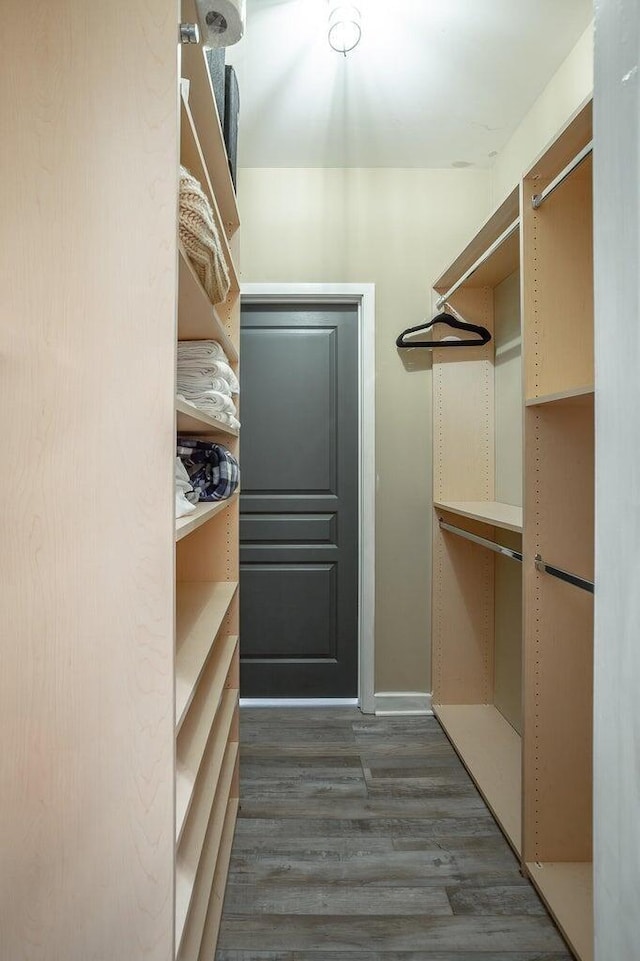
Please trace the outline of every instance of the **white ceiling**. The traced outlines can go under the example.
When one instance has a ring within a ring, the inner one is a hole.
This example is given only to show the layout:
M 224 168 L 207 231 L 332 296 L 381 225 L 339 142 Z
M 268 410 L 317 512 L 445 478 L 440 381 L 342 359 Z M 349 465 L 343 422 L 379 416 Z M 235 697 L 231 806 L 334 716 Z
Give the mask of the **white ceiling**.
M 500 150 L 591 20 L 592 0 L 355 0 L 362 12 L 362 42 L 346 58 L 330 49 L 327 40 L 328 0 L 248 0 L 246 38 L 226 51 L 226 60 L 235 66 L 241 88 L 239 162 L 242 166 L 273 167 L 301 166 L 322 167 L 407 167 L 490 166 L 495 152 Z

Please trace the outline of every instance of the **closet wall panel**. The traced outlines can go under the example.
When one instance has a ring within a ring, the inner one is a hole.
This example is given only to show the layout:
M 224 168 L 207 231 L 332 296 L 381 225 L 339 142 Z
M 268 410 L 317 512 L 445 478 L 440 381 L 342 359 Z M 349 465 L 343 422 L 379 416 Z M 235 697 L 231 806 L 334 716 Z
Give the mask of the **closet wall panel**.
M 0 153 L 0 262 L 2 362 L 0 418 L 3 438 L 13 438 L 1 475 L 3 567 L 0 583 L 2 654 L 0 661 L 0 783 L 4 786 L 0 827 L 0 958 L 50 959 L 126 958 L 167 961 L 173 950 L 174 789 L 173 782 L 173 456 L 176 265 L 177 89 L 176 4 L 162 0 L 118 0 L 98 5 L 59 0 L 53 4 L 6 0 L 2 7 L 5 47 L 0 65 L 0 91 L 3 149 Z
M 524 234 L 524 249 L 531 266 L 525 287 L 526 312 L 530 320 L 529 333 L 530 341 L 526 356 L 526 398 L 537 398 L 593 385 L 594 356 L 593 351 L 593 267 L 592 160 L 589 156 L 547 199 L 538 210 L 526 210 L 531 229 Z M 529 177 L 525 182 L 525 198 L 529 204 L 534 193 L 539 191 L 539 180 Z
M 485 501 L 494 499 L 494 451 L 493 340 L 481 348 L 433 350 L 434 442 L 434 501 Z M 493 304 L 491 291 L 487 288 L 459 290 L 452 299 L 453 306 L 468 320 L 493 332 Z M 438 328 L 446 337 L 448 328 Z
M 494 562 L 495 579 L 494 590 L 495 646 L 494 689 L 494 702 L 498 709 L 518 733 L 522 733 L 522 566 L 507 558 L 496 555 Z M 500 543 L 519 551 L 521 550 L 521 537 L 507 532 L 500 532 Z
M 515 271 L 494 289 L 495 363 L 495 440 L 496 474 L 495 481 L 496 501 L 522 506 L 523 448 L 521 327 L 520 283 L 520 271 Z
M 493 674 L 493 646 L 494 614 L 493 601 L 494 567 L 493 555 L 476 545 L 441 530 L 438 524 L 439 516 L 452 525 L 459 524 L 459 517 L 437 510 L 434 524 L 433 632 L 435 640 L 433 671 L 438 704 L 467 704 L 488 703 L 492 699 L 494 679 Z M 465 520 L 465 529 L 484 537 L 492 537 L 493 530 L 484 525 Z
M 640 500 L 638 496 L 640 409 L 638 366 L 640 322 L 640 179 L 638 175 L 638 145 L 640 141 L 640 6 L 636 0 L 602 0 L 596 6 L 595 147 L 598 159 L 595 168 L 596 351 L 597 372 L 596 459 L 598 481 L 596 491 L 596 558 L 595 637 L 596 659 L 595 708 L 595 904 L 597 961 L 635 959 L 640 941 L 640 915 L 638 908 L 640 885 L 640 769 L 638 762 L 640 739 L 640 713 L 637 706 L 640 677 L 638 546 L 640 542 Z

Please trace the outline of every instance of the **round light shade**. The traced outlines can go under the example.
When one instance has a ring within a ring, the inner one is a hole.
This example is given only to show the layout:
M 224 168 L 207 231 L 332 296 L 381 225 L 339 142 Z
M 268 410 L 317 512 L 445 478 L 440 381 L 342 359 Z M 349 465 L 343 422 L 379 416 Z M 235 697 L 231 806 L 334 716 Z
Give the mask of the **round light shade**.
M 359 10 L 356 6 L 348 4 L 339 4 L 331 8 L 329 16 L 328 41 L 331 47 L 344 55 L 356 47 L 361 38 L 361 15 Z

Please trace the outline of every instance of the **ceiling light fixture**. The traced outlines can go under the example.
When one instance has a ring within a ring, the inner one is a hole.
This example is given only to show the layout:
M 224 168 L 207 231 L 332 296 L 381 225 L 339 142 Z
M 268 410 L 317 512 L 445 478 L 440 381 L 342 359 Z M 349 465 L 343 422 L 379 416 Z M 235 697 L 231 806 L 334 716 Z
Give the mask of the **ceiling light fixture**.
M 329 1 L 330 5 L 328 35 L 329 45 L 336 51 L 345 55 L 355 48 L 361 39 L 361 12 L 356 6 L 349 4 L 336 4 Z

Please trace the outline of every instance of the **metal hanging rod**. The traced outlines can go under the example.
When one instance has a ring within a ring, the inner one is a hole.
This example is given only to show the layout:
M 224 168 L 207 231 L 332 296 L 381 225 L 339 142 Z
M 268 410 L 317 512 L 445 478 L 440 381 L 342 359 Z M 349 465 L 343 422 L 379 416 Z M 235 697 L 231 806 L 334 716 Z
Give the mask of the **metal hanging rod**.
M 521 562 L 523 558 L 522 553 L 503 546 L 485 538 L 449 524 L 439 518 L 439 525 L 441 529 L 462 537 L 485 548 L 514 560 Z
M 540 572 L 549 574 L 568 583 L 578 587 L 590 593 L 594 594 L 594 583 L 564 570 L 548 564 L 544 561 L 540 555 L 535 555 L 535 567 Z
M 519 216 L 485 251 L 451 288 L 436 301 L 436 309 L 440 310 L 451 296 L 472 276 L 515 231 L 519 229 L 520 223 Z
M 541 193 L 533 195 L 532 200 L 532 205 L 534 209 L 538 209 L 544 202 L 570 174 L 575 169 L 580 165 L 593 150 L 593 141 L 590 141 L 557 176 Z

